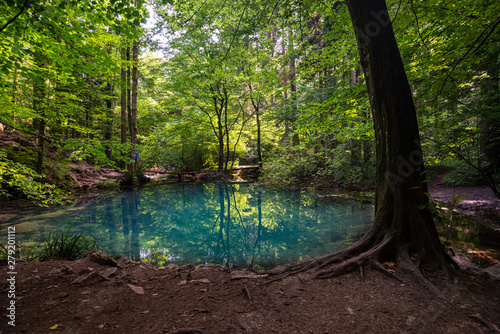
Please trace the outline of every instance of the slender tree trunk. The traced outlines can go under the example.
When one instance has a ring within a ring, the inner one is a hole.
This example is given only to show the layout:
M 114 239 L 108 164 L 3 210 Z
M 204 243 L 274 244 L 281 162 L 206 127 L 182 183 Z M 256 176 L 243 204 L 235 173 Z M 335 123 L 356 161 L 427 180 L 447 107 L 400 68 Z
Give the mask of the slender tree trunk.
M 33 120 L 33 126 L 35 131 L 37 131 L 38 135 L 37 142 L 38 140 L 37 156 L 37 160 L 35 170 L 37 173 L 41 174 L 43 170 L 44 148 L 44 135 L 46 123 L 45 114 L 45 83 L 42 81 L 35 81 L 33 89 L 33 109 L 38 116 Z M 44 67 L 44 61 L 40 52 L 35 52 L 35 61 L 36 65 L 40 68 Z
M 221 99 L 220 108 L 218 107 L 219 103 L 214 91 L 212 91 L 213 95 L 214 108 L 216 113 L 217 119 L 217 127 L 218 149 L 218 170 L 223 170 L 224 164 L 224 133 L 222 121 L 222 116 L 223 110 L 224 100 Z
M 294 48 L 293 33 L 290 28 L 289 35 L 289 51 L 291 55 L 289 59 L 289 78 L 290 86 L 291 108 L 292 113 L 290 118 L 291 124 L 295 123 L 297 116 L 297 108 L 296 101 L 297 97 L 296 95 L 297 91 L 296 82 L 296 70 L 295 61 Z M 296 146 L 300 144 L 300 141 L 298 133 L 294 133 L 292 136 L 292 146 Z
M 114 95 L 113 97 L 114 89 L 114 85 L 108 82 L 107 87 L 108 96 L 106 100 L 106 105 L 107 111 L 106 120 L 104 125 L 105 129 L 104 133 L 105 147 L 105 154 L 108 159 L 112 158 L 111 142 L 112 138 L 113 126 L 113 122 L 114 112 L 113 114 L 114 106 Z
M 228 115 L 228 109 L 227 111 L 228 105 L 228 96 L 227 91 L 224 87 L 223 91 L 224 95 L 224 120 L 225 124 L 224 125 L 226 137 L 226 157 L 224 166 L 224 170 L 228 170 L 228 165 L 230 158 L 230 150 L 231 152 L 230 145 L 230 141 Z
M 261 132 L 260 113 L 260 106 L 257 106 L 256 113 L 257 136 L 257 148 L 258 162 L 259 168 L 262 168 L 263 165 L 262 160 L 261 139 Z
M 134 162 L 130 165 L 129 169 L 129 173 L 132 181 L 135 177 L 137 166 L 137 134 L 137 106 L 138 84 L 138 58 L 139 42 L 134 40 L 132 51 L 133 58 L 132 77 L 132 93 L 130 121 L 131 125 L 130 132 L 130 138 L 132 146 L 131 157 Z
M 132 73 L 130 65 L 127 65 L 127 109 L 128 127 L 128 131 L 130 135 L 132 130 L 131 103 L 131 73 Z M 130 47 L 127 47 L 126 54 L 128 64 L 130 64 L 131 57 L 130 54 Z
M 127 140 L 127 68 L 125 63 L 126 57 L 126 48 L 121 49 L 121 57 L 122 61 L 121 66 L 121 96 L 120 100 L 121 114 L 120 132 L 121 138 L 121 143 L 122 145 L 126 144 Z M 120 164 L 121 168 L 126 168 L 126 164 L 127 163 L 123 162 Z

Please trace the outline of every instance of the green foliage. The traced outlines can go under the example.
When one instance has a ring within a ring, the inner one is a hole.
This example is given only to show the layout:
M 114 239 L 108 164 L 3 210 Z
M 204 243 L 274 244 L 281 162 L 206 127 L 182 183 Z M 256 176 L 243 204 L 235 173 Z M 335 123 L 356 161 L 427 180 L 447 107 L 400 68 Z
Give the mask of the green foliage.
M 47 206 L 51 204 L 64 204 L 64 198 L 67 194 L 53 185 L 40 182 L 44 176 L 38 174 L 30 168 L 22 164 L 13 162 L 5 157 L 5 152 L 0 150 L 0 195 L 7 196 L 11 196 L 15 195 L 19 197 L 24 197 L 42 206 Z
M 375 168 L 373 159 L 373 155 L 367 153 L 365 156 L 354 150 L 349 150 L 349 143 L 344 145 L 340 145 L 333 149 L 325 150 L 322 148 L 307 148 L 303 146 L 294 146 L 276 150 L 266 163 L 263 169 L 262 180 L 268 184 L 277 187 L 287 188 L 306 187 L 319 187 L 352 184 L 359 184 L 370 187 L 373 186 Z
M 123 144 L 104 142 L 97 139 L 90 139 L 87 138 L 83 139 L 68 139 L 64 141 L 63 149 L 69 152 L 69 161 L 78 161 L 85 160 L 93 164 L 97 167 L 116 167 L 116 161 L 124 161 L 129 162 L 131 158 L 124 158 L 130 150 L 130 144 Z M 119 157 L 115 160 L 111 160 L 105 155 L 106 148 L 110 149 Z
M 476 186 L 485 185 L 485 181 L 483 177 L 479 172 L 475 170 L 463 169 L 460 169 L 450 172 L 443 177 L 442 182 L 445 186 L 451 187 L 464 186 Z
M 24 254 L 21 254 L 21 259 L 29 261 L 44 261 L 53 258 L 68 260 L 72 261 L 81 258 L 86 251 L 95 249 L 96 250 L 102 250 L 98 240 L 90 233 L 86 232 L 81 232 L 77 234 L 70 235 L 71 225 L 68 230 L 64 231 L 59 234 L 50 232 L 46 241 L 39 246 L 26 250 Z
M 289 148 L 275 151 L 273 156 L 270 157 L 269 163 L 266 163 L 262 173 L 262 179 L 269 185 L 280 188 L 294 188 L 302 186 L 311 186 L 313 176 L 324 166 L 321 157 L 312 149 L 306 150 L 300 147 L 291 147 Z
M 120 182 L 116 180 L 110 179 L 106 179 L 108 180 L 100 180 L 97 185 L 97 187 L 101 189 L 118 190 L 120 187 Z
M 441 175 L 447 173 L 456 169 L 455 167 L 442 164 L 439 164 L 435 165 L 425 166 L 426 175 L 426 179 L 429 180 L 433 180 L 436 176 Z

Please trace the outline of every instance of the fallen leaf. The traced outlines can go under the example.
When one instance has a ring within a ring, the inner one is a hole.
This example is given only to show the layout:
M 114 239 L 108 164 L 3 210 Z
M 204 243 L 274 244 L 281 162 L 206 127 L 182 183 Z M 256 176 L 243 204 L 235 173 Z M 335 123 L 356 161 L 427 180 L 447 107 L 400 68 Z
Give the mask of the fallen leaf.
M 143 287 L 137 286 L 131 284 L 127 284 L 135 293 L 140 294 L 144 294 L 144 290 Z
M 49 328 L 51 330 L 56 330 L 57 329 L 59 325 L 57 324 Z
M 146 311 L 141 312 L 141 314 L 146 314 L 150 312 L 150 310 L 146 310 Z
M 388 262 L 384 262 L 383 264 L 390 267 L 394 267 L 395 265 L 395 263 L 394 262 L 386 261 Z

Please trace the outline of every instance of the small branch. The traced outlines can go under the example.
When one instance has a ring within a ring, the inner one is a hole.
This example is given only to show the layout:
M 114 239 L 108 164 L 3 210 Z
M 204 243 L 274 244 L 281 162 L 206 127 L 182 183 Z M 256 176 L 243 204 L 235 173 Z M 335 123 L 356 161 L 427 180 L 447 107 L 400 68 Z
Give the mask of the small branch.
M 429 50 L 429 49 L 422 36 L 420 31 L 420 27 L 418 19 L 418 17 L 414 8 L 414 5 L 413 0 L 410 1 L 412 11 L 416 20 L 417 30 L 417 32 L 423 44 L 427 50 L 428 52 Z M 398 9 L 399 11 L 399 8 Z
M 244 294 L 251 303 L 253 300 L 249 290 L 246 286 L 242 289 Z
M 19 13 L 9 20 L 5 25 L 0 28 L 0 33 L 4 30 L 20 16 L 24 11 L 29 1 L 30 0 L 25 0 L 25 1 Z
M 447 80 L 458 65 L 461 61 L 465 59 L 474 48 L 474 52 L 483 44 L 484 44 L 487 38 L 493 33 L 496 28 L 500 23 L 500 15 L 496 20 L 496 21 L 491 23 L 485 28 L 474 42 L 468 49 L 455 63 L 453 67 L 447 74 L 436 97 L 432 100 L 434 101 L 441 93 L 444 88 L 445 84 Z M 486 34 L 486 36 L 483 38 L 483 34 Z M 491 30 L 487 33 L 488 28 Z M 481 37 L 484 39 L 480 42 Z M 475 46 L 479 41 L 479 44 L 475 47 Z

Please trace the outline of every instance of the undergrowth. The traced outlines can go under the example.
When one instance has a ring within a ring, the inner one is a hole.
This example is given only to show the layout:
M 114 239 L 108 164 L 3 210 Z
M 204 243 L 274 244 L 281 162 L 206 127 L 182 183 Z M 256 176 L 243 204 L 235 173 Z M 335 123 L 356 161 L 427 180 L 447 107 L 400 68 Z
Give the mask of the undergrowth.
M 347 146 L 340 145 L 332 149 L 314 148 L 308 148 L 299 144 L 298 146 L 277 148 L 266 161 L 262 170 L 261 179 L 265 184 L 274 187 L 287 189 L 303 187 L 322 187 L 356 184 L 367 187 L 372 187 L 374 182 L 375 172 L 373 157 L 363 155 L 358 152 L 350 151 Z
M 90 232 L 82 232 L 70 235 L 71 227 L 68 230 L 57 233 L 50 232 L 45 242 L 37 246 L 31 247 L 18 247 L 18 255 L 21 260 L 36 262 L 37 261 L 45 261 L 54 258 L 72 261 L 83 257 L 85 252 L 91 250 L 104 250 L 97 239 Z M 0 244 L 0 258 L 8 258 L 8 249 Z
M 478 171 L 465 169 L 457 169 L 447 174 L 443 177 L 442 182 L 445 186 L 451 187 L 456 186 L 454 187 L 461 186 L 476 186 L 485 185 L 484 179 Z

